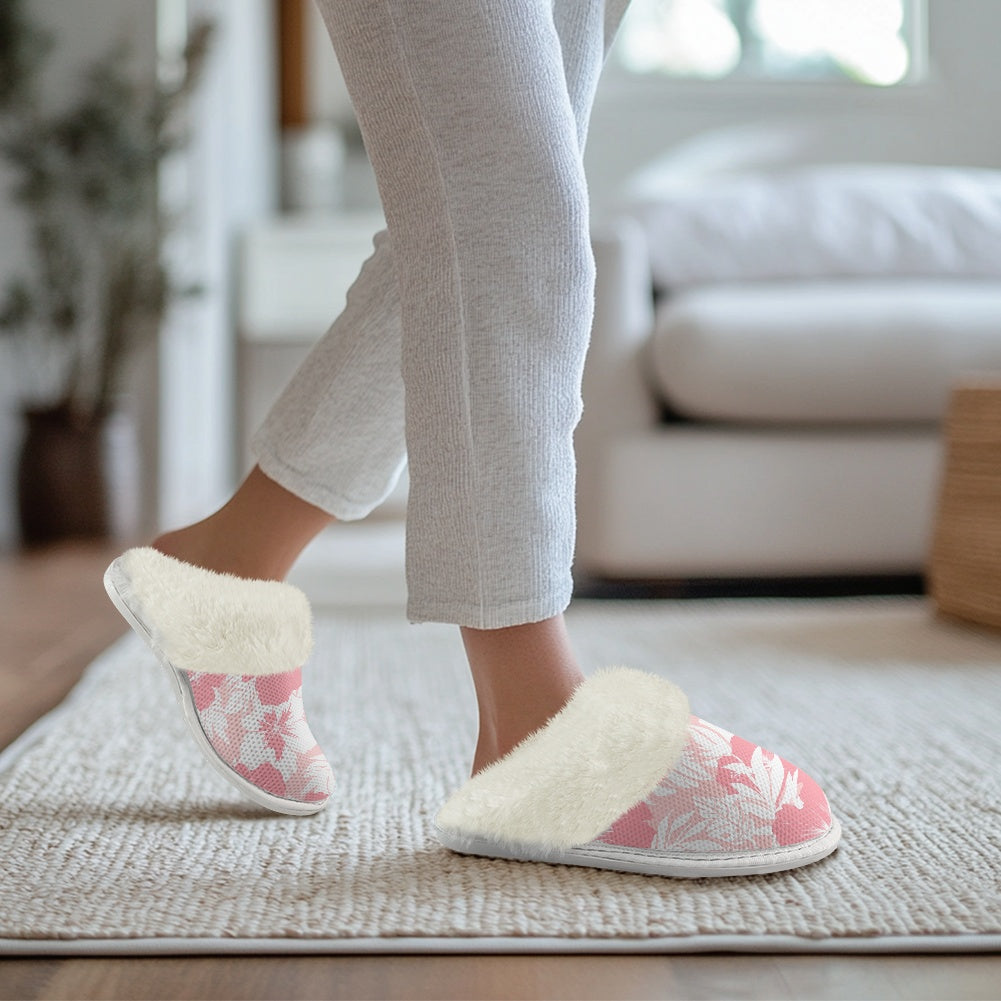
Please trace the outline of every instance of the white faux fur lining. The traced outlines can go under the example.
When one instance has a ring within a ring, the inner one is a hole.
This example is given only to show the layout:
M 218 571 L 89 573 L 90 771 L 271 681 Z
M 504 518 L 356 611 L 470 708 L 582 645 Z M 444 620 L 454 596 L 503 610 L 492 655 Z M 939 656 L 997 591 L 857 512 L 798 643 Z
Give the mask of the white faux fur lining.
M 246 579 L 203 569 L 167 556 L 150 547 L 129 549 L 112 564 L 112 579 L 121 596 L 174 668 L 190 671 L 223 674 L 262 675 L 286 672 L 302 666 L 312 651 L 311 607 L 303 591 L 285 582 Z
M 680 688 L 654 675 L 621 667 L 602 670 L 580 686 L 564 709 L 502 759 L 472 778 L 449 799 L 437 816 L 438 827 L 458 834 L 490 839 L 502 845 L 534 845 L 551 850 L 570 848 L 593 840 L 650 793 L 680 758 L 688 739 L 689 703 Z

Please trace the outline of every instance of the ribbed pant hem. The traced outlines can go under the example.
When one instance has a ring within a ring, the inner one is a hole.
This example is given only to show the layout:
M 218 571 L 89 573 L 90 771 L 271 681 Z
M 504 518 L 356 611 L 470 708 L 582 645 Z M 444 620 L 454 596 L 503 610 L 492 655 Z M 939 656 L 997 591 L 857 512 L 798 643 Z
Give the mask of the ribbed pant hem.
M 374 501 L 358 502 L 332 491 L 288 464 L 255 437 L 252 442 L 252 452 L 259 467 L 272 480 L 304 500 L 320 508 L 340 521 L 351 521 L 363 519 L 377 507 L 391 491 Z
M 569 589 L 563 597 L 547 602 L 534 601 L 518 602 L 498 607 L 486 608 L 478 606 L 426 603 L 411 599 L 407 607 L 407 617 L 411 623 L 417 624 L 430 622 L 452 624 L 477 629 L 498 629 L 544 621 L 563 613 L 570 604 L 572 593 Z

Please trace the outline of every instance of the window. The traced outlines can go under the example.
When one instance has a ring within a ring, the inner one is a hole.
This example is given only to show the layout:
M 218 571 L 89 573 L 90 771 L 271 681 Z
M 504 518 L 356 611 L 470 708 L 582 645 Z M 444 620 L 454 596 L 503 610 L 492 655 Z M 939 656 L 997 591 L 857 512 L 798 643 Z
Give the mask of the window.
M 622 70 L 635 74 L 715 80 L 841 81 L 881 87 L 912 82 L 920 76 L 923 65 L 922 0 L 633 0 L 615 45 L 614 58 Z

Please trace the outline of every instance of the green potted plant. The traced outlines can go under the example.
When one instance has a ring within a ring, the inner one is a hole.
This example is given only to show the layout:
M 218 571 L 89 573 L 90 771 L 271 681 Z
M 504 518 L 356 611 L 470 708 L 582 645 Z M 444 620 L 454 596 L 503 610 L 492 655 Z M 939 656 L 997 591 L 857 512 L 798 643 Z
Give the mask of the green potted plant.
M 0 294 L 0 329 L 21 390 L 24 436 L 17 470 L 21 540 L 29 545 L 67 536 L 102 536 L 110 530 L 102 437 L 122 387 L 127 361 L 138 346 L 155 338 L 175 289 L 162 259 L 167 223 L 159 202 L 158 171 L 165 158 L 184 145 L 179 119 L 198 81 L 209 47 L 212 26 L 202 22 L 192 29 L 175 81 L 144 81 L 132 70 L 128 45 L 120 43 L 85 69 L 80 84 L 63 107 L 52 109 L 42 100 L 40 82 L 53 42 L 28 16 L 24 0 L 2 0 L 0 7 L 0 153 L 14 179 L 11 195 L 26 215 L 32 260 L 27 274 L 10 279 Z

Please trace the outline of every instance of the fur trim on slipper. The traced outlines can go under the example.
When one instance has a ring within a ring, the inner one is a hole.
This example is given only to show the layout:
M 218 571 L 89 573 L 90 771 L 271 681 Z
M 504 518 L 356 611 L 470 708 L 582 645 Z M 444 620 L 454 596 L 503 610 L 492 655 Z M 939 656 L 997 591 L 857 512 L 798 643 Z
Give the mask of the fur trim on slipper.
M 285 672 L 304 663 L 312 651 L 311 613 L 308 599 L 298 588 L 283 582 L 245 579 L 196 567 L 165 555 L 149 546 L 127 550 L 109 569 L 115 588 L 150 632 L 153 640 L 175 667 L 192 672 L 257 676 Z
M 541 729 L 527 738 L 502 759 L 473 777 L 449 799 L 436 817 L 439 828 L 465 836 L 490 838 L 494 844 L 533 845 L 555 851 L 591 841 L 655 788 L 680 757 L 688 740 L 689 703 L 680 688 L 654 675 L 621 667 L 600 671 L 579 687 L 565 707 Z

